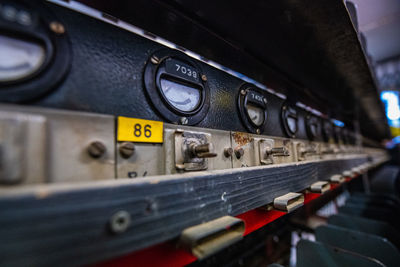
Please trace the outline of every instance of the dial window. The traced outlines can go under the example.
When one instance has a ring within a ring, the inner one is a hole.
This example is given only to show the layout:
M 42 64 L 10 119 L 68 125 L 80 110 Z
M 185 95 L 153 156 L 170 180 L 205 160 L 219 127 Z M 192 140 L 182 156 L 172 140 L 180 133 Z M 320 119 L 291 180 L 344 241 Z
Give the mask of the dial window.
M 255 105 L 248 103 L 246 107 L 247 112 L 248 116 L 253 123 L 257 126 L 261 126 L 264 123 L 265 119 L 265 109 Z
M 201 91 L 197 88 L 193 86 L 184 85 L 184 84 L 169 80 L 170 79 L 161 78 L 160 82 L 161 88 L 162 93 L 164 94 L 165 98 L 169 104 L 176 109 L 180 111 L 187 112 L 191 112 L 197 109 L 201 102 Z
M 27 41 L 6 36 L 0 34 L 0 82 L 4 82 L 13 81 L 26 77 L 32 74 L 38 70 L 43 64 L 45 60 L 45 48 L 40 44 L 35 42 Z

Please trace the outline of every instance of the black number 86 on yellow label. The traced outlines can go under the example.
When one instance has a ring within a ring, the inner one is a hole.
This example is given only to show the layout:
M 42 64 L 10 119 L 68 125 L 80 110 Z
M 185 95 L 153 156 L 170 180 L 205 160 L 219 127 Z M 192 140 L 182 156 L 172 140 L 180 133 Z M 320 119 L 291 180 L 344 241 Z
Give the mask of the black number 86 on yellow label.
M 131 118 L 123 117 L 118 117 L 118 123 L 117 140 L 120 141 L 140 142 L 159 143 L 163 143 L 163 122 L 147 120 Z

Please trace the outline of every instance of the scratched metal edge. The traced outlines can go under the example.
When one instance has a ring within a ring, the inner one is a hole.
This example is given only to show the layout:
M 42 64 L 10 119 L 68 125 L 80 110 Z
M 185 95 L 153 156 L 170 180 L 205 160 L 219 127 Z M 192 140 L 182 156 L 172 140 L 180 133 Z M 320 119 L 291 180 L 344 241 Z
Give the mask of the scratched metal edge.
M 153 177 L 113 183 L 94 183 L 90 186 L 80 187 L 76 185 L 62 190 L 63 185 L 40 186 L 30 191 L 24 191 L 20 194 L 10 194 L 0 195 L 0 266 L 24 266 L 28 265 L 51 266 L 58 264 L 72 266 L 93 263 L 112 258 L 157 244 L 178 237 L 181 231 L 188 227 L 226 215 L 236 215 L 272 202 L 274 198 L 289 192 L 296 192 L 304 190 L 317 180 L 327 180 L 331 175 L 361 164 L 367 161 L 366 155 L 357 158 L 293 164 L 273 167 L 244 168 L 226 171 L 193 174 L 180 178 L 173 176 L 167 178 Z M 108 221 L 111 215 L 120 209 L 131 213 L 132 221 L 130 227 L 125 233 L 116 236 L 108 232 Z

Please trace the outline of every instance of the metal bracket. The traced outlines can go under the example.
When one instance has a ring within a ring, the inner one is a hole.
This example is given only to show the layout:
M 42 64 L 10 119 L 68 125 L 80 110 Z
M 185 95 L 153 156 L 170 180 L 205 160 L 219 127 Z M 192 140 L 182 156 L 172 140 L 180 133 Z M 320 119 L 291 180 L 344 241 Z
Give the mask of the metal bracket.
M 274 140 L 270 139 L 262 139 L 264 140 L 260 140 L 259 145 L 260 159 L 260 163 L 264 165 L 273 164 L 274 162 L 274 157 L 286 156 L 290 156 L 289 150 L 285 146 L 279 147 L 274 147 Z
M 218 156 L 214 151 L 213 145 L 209 142 L 211 134 L 191 132 L 179 130 L 178 129 L 175 133 L 175 167 L 179 170 L 191 171 L 206 170 L 208 167 L 208 162 L 206 158 Z
M 290 212 L 300 207 L 304 204 L 304 195 L 300 193 L 295 193 L 291 192 L 289 193 L 279 197 L 275 198 L 273 204 L 275 209 L 287 212 Z
M 245 229 L 244 220 L 229 216 L 225 216 L 208 222 L 185 229 L 180 236 L 180 245 L 187 249 L 200 260 L 205 258 L 233 244 L 242 239 Z

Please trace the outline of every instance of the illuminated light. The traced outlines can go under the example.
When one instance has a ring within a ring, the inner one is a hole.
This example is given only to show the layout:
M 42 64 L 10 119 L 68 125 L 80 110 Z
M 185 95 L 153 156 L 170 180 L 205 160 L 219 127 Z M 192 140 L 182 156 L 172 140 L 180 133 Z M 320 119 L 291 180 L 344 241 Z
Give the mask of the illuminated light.
M 388 91 L 383 91 L 381 94 L 381 100 L 385 103 L 386 111 L 386 115 L 389 120 L 394 121 L 399 120 L 400 118 L 400 112 L 399 99 L 398 92 Z
M 334 119 L 332 119 L 332 121 L 336 126 L 340 127 L 344 127 L 344 123 L 338 120 Z

